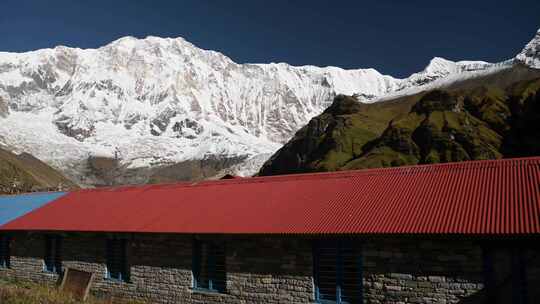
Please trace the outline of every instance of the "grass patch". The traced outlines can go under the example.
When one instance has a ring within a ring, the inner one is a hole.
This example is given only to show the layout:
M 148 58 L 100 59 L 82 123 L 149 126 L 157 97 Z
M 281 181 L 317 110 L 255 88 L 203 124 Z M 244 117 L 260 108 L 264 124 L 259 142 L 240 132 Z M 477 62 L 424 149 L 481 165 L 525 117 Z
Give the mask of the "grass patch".
M 0 303 L 5 304 L 78 304 L 82 303 L 89 304 L 144 304 L 139 301 L 131 301 L 123 299 L 113 298 L 103 299 L 90 296 L 88 298 L 85 302 L 78 301 L 68 294 L 60 292 L 57 288 L 50 286 L 27 282 L 0 279 Z

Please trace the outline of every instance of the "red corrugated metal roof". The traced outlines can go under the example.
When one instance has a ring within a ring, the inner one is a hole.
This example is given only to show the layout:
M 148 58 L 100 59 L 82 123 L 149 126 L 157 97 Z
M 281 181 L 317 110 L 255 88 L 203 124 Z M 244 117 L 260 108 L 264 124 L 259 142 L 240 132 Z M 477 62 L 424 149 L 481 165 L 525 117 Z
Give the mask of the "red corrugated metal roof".
M 540 157 L 456 163 L 329 173 L 250 178 L 203 182 L 191 184 L 156 185 L 75 191 L 3 226 L 4 230 L 91 231 L 119 232 L 297 234 L 355 233 L 362 234 L 539 234 L 540 230 Z

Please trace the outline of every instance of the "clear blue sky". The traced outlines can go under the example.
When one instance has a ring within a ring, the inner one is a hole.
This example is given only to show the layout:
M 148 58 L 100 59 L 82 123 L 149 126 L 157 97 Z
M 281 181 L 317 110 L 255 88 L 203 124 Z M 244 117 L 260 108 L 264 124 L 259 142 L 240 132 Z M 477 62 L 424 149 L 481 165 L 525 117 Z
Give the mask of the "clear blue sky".
M 122 36 L 144 37 L 151 35 L 166 37 L 183 37 L 202 48 L 220 51 L 239 63 L 287 62 L 294 65 L 314 64 L 322 66 L 333 65 L 345 68 L 375 68 L 384 73 L 396 76 L 404 76 L 422 69 L 432 57 L 439 56 L 454 60 L 476 60 L 499 61 L 512 57 L 529 41 L 540 26 L 540 0 L 522 1 L 477 1 L 473 0 L 433 1 L 396 0 L 392 1 L 329 1 L 307 0 L 303 1 L 223 0 L 164 1 L 129 0 L 0 0 L 0 51 L 24 51 L 61 45 L 91 48 L 102 46 Z

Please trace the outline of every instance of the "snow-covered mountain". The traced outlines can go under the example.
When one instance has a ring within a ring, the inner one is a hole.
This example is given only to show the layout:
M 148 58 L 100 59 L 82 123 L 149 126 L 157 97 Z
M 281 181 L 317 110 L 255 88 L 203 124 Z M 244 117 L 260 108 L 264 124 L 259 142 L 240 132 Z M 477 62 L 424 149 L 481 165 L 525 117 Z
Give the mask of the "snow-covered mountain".
M 100 183 L 89 160 L 100 158 L 115 160 L 115 174 L 124 182 L 145 182 L 153 173 L 149 169 L 202 159 L 227 160 L 223 166 L 215 165 L 216 172 L 230 166 L 235 173 L 248 174 L 255 172 L 260 164 L 314 116 L 320 114 L 337 94 L 357 94 L 362 102 L 370 102 L 391 93 L 402 92 L 448 77 L 460 78 L 473 73 L 486 73 L 501 66 L 479 61 L 466 61 L 454 62 L 435 57 L 424 70 L 402 80 L 384 75 L 373 69 L 345 70 L 337 67 L 293 66 L 283 63 L 259 64 L 238 64 L 219 52 L 200 49 L 181 38 L 176 39 L 152 37 L 141 39 L 124 37 L 98 49 L 84 49 L 60 47 L 24 53 L 0 53 L 0 144 L 18 152 L 27 152 L 41 159 L 82 184 Z
M 534 38 L 527 44 L 520 54 L 517 55 L 516 60 L 521 63 L 533 68 L 540 69 L 540 28 L 536 34 Z

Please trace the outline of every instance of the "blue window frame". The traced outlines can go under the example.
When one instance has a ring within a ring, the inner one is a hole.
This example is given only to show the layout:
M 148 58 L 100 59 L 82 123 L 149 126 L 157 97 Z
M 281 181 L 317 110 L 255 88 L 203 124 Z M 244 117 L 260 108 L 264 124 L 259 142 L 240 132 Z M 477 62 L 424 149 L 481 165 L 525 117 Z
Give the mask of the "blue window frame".
M 226 290 L 226 259 L 225 242 L 193 240 L 193 283 L 195 289 L 224 293 Z
M 10 237 L 8 236 L 1 236 L 0 234 L 0 268 L 9 268 L 10 266 L 10 255 L 11 257 L 10 250 Z
M 358 246 L 353 246 L 350 241 L 340 240 L 315 241 L 313 252 L 314 270 L 315 298 L 318 303 L 333 303 L 342 304 L 363 303 L 362 271 L 362 265 L 361 248 Z
M 128 247 L 128 241 L 124 239 L 108 239 L 106 243 L 106 260 L 107 270 L 106 277 L 107 279 L 125 282 L 130 282 L 130 267 L 127 255 Z
M 44 271 L 52 273 L 62 274 L 62 237 L 58 236 L 46 235 L 45 238 L 45 243 L 44 266 Z

